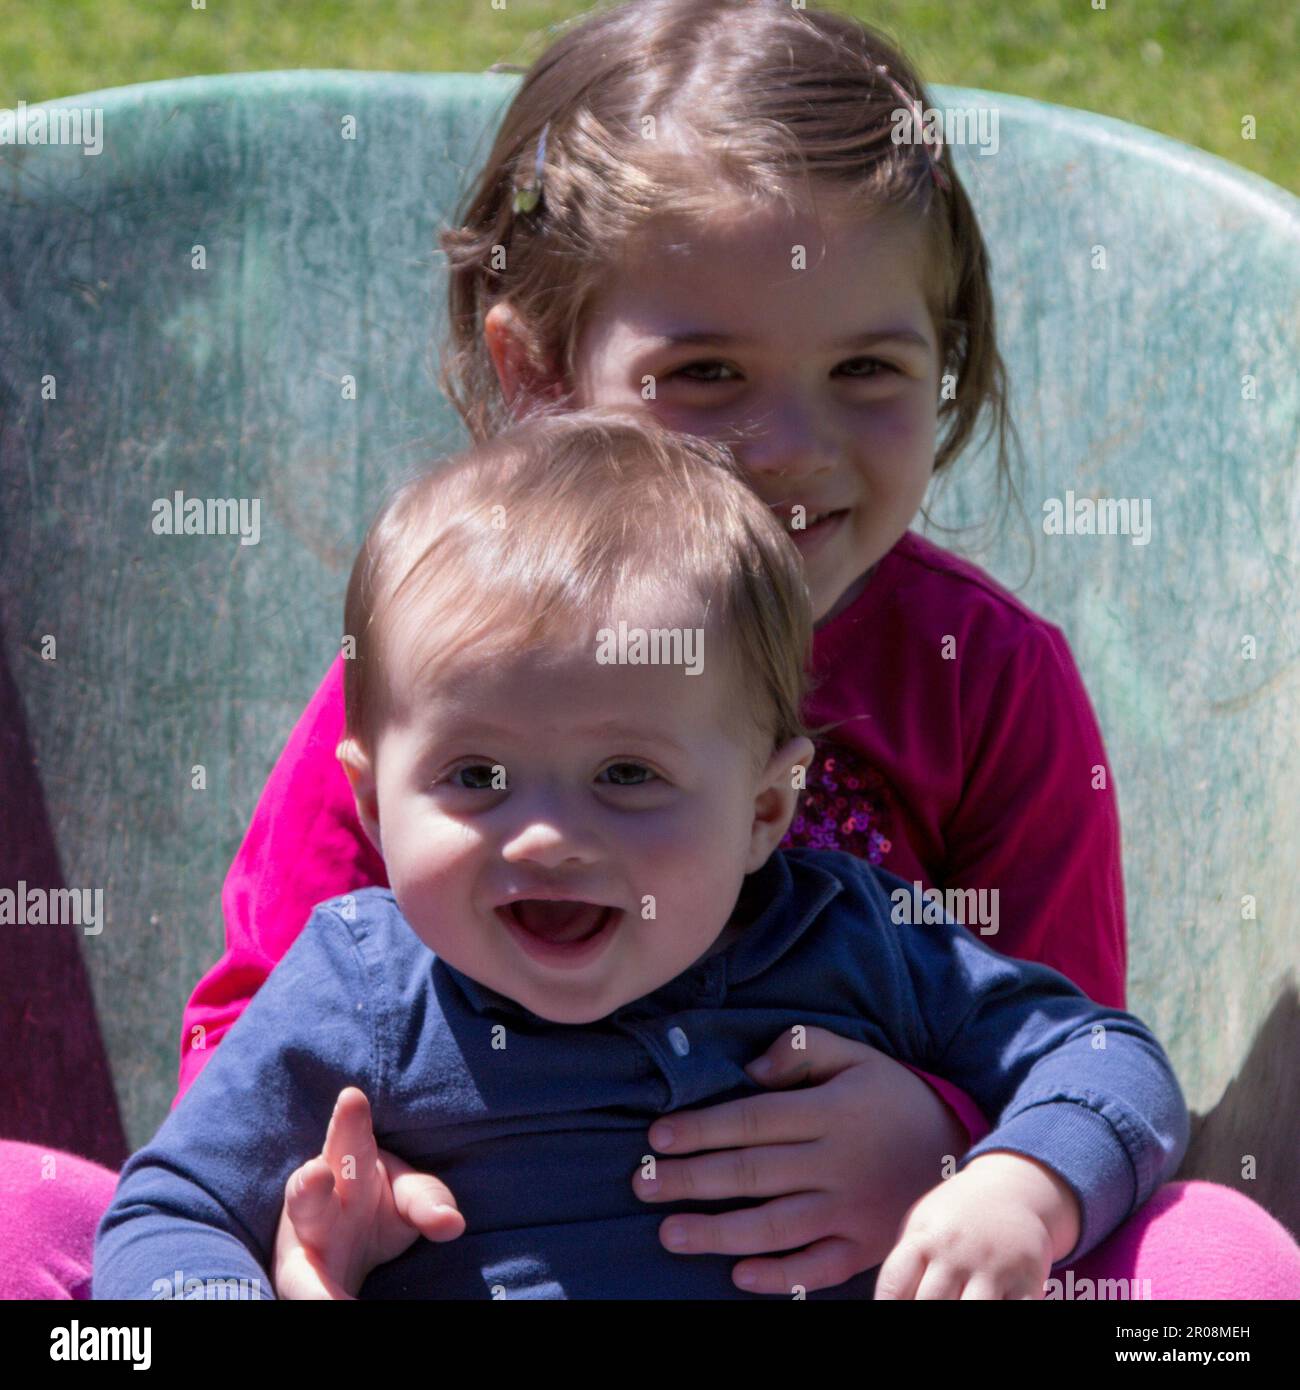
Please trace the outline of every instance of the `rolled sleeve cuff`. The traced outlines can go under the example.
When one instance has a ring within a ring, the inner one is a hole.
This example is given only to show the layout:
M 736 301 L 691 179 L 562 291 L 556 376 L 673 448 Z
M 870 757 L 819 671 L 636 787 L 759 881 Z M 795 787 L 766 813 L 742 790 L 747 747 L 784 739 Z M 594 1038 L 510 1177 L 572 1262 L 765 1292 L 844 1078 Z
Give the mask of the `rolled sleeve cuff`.
M 1008 1150 L 1036 1160 L 1056 1173 L 1072 1189 L 1081 1206 L 1080 1236 L 1074 1248 L 1052 1266 L 1058 1269 L 1087 1254 L 1118 1227 L 1130 1215 L 1137 1193 L 1136 1174 L 1126 1149 L 1110 1123 L 1103 1116 L 1079 1103 L 1058 1100 L 1039 1104 L 1022 1111 L 998 1127 L 970 1149 L 958 1163 L 958 1172 L 983 1153 Z

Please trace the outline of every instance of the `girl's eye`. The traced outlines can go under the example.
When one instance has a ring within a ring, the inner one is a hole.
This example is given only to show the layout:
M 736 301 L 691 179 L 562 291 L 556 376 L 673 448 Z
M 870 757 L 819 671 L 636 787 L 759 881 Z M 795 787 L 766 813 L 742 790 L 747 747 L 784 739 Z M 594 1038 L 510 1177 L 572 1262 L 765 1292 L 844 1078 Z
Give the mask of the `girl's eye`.
M 450 775 L 451 784 L 464 789 L 479 790 L 503 789 L 506 785 L 505 770 L 498 764 L 475 763 L 465 765 L 453 771 Z
M 702 361 L 687 364 L 673 372 L 672 376 L 703 384 L 718 383 L 736 378 L 732 368 L 720 361 Z M 896 368 L 883 360 L 871 357 L 858 357 L 843 364 L 836 370 L 852 379 L 866 379 L 896 372 Z
M 657 780 L 657 775 L 649 768 L 641 764 L 633 762 L 617 762 L 604 769 L 602 775 L 609 774 L 610 784 L 620 786 L 636 786 L 645 785 L 652 779 Z
M 865 379 L 896 370 L 891 365 L 879 359 L 868 357 L 858 357 L 842 365 L 841 370 L 847 367 L 859 366 L 874 369 L 860 372 L 849 371 L 845 374 L 853 378 Z

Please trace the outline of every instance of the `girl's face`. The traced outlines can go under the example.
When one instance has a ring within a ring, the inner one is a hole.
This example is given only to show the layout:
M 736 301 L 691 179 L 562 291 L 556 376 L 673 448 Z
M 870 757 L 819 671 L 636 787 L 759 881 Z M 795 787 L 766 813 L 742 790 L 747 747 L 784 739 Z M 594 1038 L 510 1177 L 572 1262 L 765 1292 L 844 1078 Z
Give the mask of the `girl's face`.
M 924 246 L 914 222 L 889 214 L 865 223 L 840 216 L 814 217 L 773 208 L 719 210 L 702 231 L 668 216 L 651 223 L 626 256 L 626 270 L 595 304 L 578 343 L 574 389 L 576 406 L 617 404 L 645 410 L 672 429 L 720 440 L 732 446 L 756 491 L 780 516 L 803 556 L 816 619 L 823 622 L 855 600 L 872 568 L 901 538 L 920 508 L 933 467 L 940 370 L 938 339 L 924 293 Z M 512 390 L 503 342 L 510 312 L 497 305 L 488 317 L 489 340 L 508 398 Z M 800 506 L 806 529 L 790 527 Z

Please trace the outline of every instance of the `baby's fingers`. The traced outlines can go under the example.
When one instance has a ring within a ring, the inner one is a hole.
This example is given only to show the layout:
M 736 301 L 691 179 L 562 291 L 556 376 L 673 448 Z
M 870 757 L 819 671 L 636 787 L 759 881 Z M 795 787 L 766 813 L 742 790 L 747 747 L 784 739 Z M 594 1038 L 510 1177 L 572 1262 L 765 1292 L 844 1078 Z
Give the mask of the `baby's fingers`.
M 434 1175 L 417 1171 L 402 1158 L 380 1149 L 379 1155 L 388 1172 L 395 1206 L 400 1218 L 431 1241 L 446 1241 L 457 1237 L 465 1230 L 465 1221 L 449 1188 Z
M 359 1088 L 348 1086 L 340 1093 L 330 1120 L 323 1149 L 323 1156 L 335 1174 L 347 1177 L 360 1177 L 373 1172 L 378 1150 L 373 1131 L 373 1122 L 367 1097 Z M 344 1171 L 349 1158 L 353 1161 L 351 1171 Z
M 277 1297 L 282 1300 L 341 1301 L 355 1301 L 352 1295 L 337 1282 L 324 1266 L 323 1262 L 317 1261 L 309 1250 L 298 1247 L 286 1253 L 278 1263 L 275 1282 Z
M 318 1250 L 323 1248 L 338 1219 L 341 1208 L 335 1189 L 335 1180 L 329 1164 L 320 1156 L 310 1160 L 294 1172 L 286 1182 L 284 1212 L 301 1244 Z
M 877 1276 L 873 1298 L 880 1301 L 912 1299 L 926 1271 L 927 1259 L 916 1245 L 904 1241 L 896 1246 L 880 1267 Z
M 892 1252 L 880 1268 L 877 1278 L 874 1297 L 878 1300 L 954 1300 L 960 1298 L 968 1279 L 968 1272 L 950 1260 L 936 1255 L 928 1243 L 904 1239 Z
M 1000 1301 L 1014 1296 L 1010 1291 L 1010 1284 L 990 1272 L 975 1271 L 971 1276 L 959 1296 L 962 1301 Z
M 969 1277 L 969 1272 L 944 1261 L 931 1259 L 925 1268 L 925 1272 L 913 1296 L 917 1301 L 939 1301 L 959 1299 Z
M 340 1209 L 331 1172 L 324 1160 L 318 1157 L 294 1172 L 286 1182 L 285 1199 L 277 1231 L 274 1256 L 273 1281 L 278 1298 L 294 1300 L 344 1300 L 353 1297 L 331 1276 L 322 1253 L 328 1234 L 335 1223 Z

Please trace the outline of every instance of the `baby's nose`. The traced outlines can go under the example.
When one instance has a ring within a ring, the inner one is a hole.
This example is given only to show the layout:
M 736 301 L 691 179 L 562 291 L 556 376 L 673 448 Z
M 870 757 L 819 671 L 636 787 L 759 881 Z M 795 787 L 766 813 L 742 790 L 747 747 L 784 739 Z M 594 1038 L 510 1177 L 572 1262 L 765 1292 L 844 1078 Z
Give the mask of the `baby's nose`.
M 524 813 L 507 834 L 500 851 L 508 862 L 530 862 L 545 868 L 555 868 L 568 863 L 592 863 L 599 855 L 598 841 L 586 818 L 571 808 L 552 801 L 548 804 L 521 809 Z

